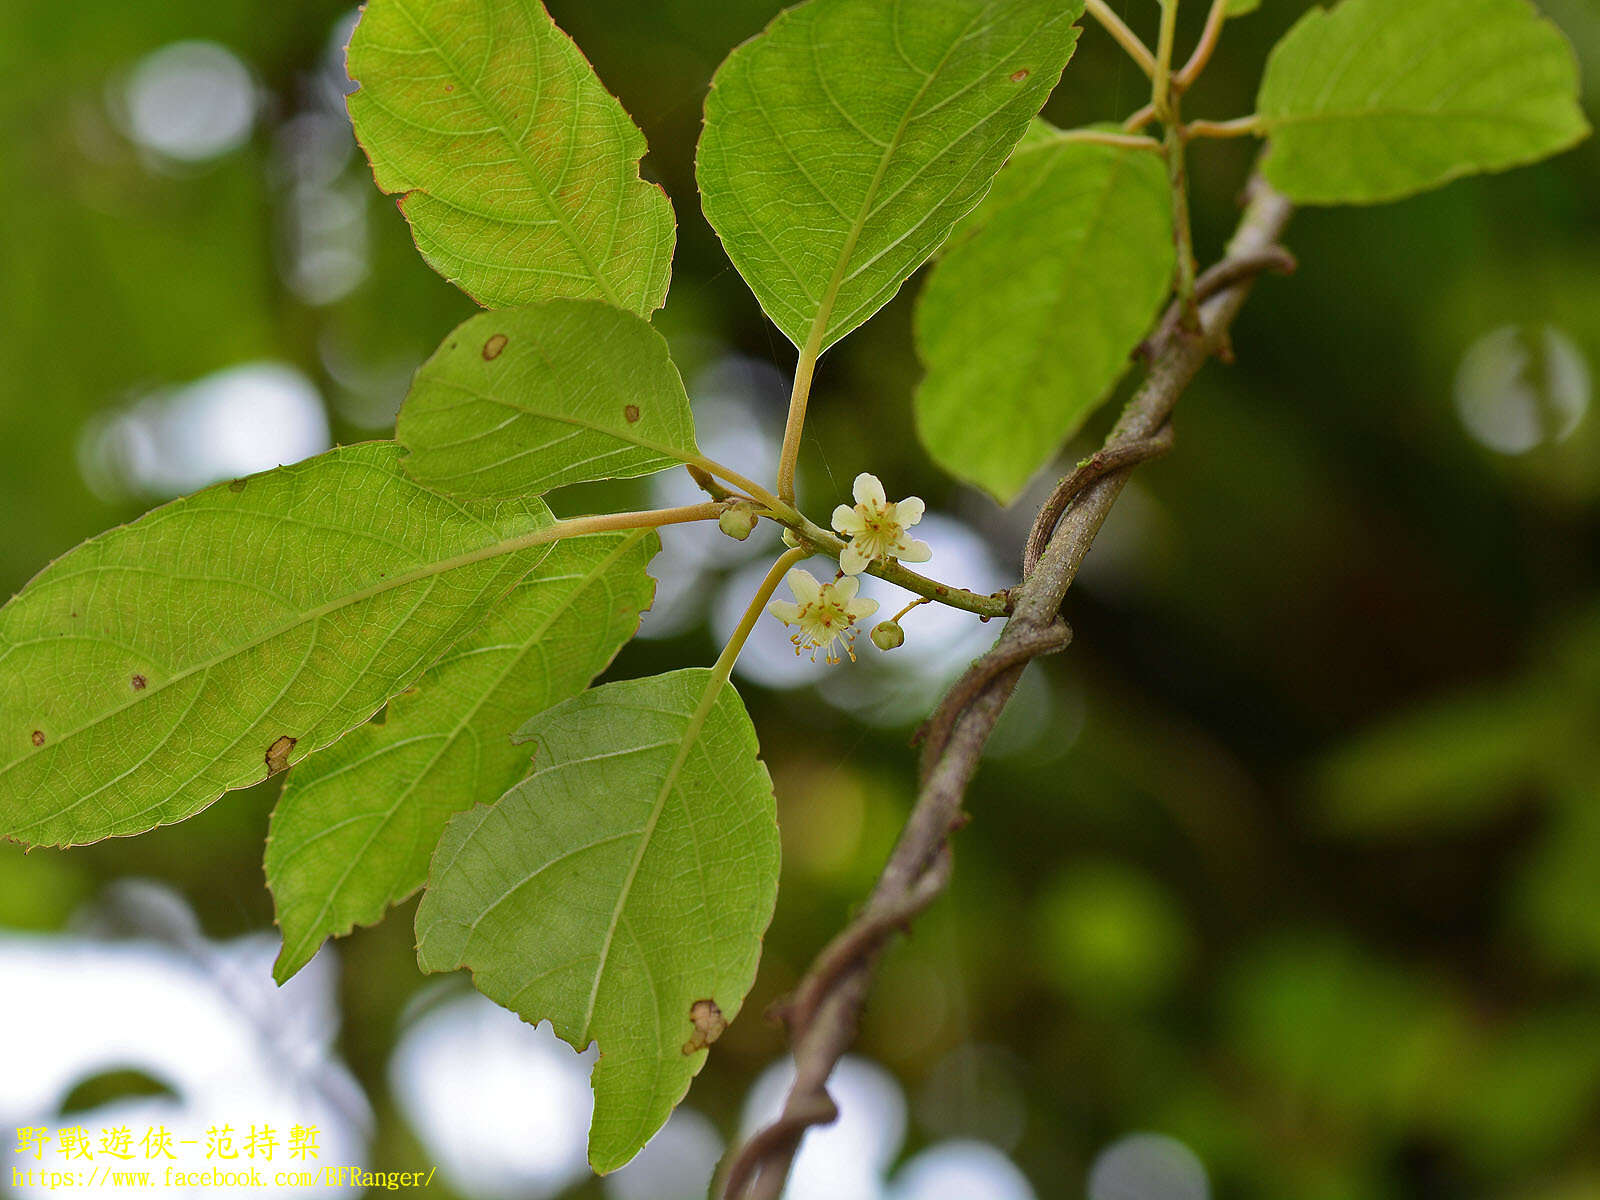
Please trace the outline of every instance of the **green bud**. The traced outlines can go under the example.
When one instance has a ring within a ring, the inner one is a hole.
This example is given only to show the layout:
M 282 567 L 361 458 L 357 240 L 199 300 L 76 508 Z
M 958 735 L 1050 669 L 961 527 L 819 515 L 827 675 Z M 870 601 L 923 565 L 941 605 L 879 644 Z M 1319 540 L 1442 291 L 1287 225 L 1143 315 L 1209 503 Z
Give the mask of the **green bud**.
M 905 640 L 904 630 L 897 622 L 885 620 L 879 623 L 872 628 L 870 635 L 871 640 L 876 647 L 883 651 L 890 651 L 903 645 Z
M 724 534 L 737 541 L 744 541 L 749 537 L 758 522 L 757 514 L 747 505 L 738 504 L 723 511 L 719 517 L 719 527 Z
M 800 544 L 799 539 L 792 529 L 785 527 L 782 534 L 782 540 L 785 545 L 791 548 L 799 548 Z

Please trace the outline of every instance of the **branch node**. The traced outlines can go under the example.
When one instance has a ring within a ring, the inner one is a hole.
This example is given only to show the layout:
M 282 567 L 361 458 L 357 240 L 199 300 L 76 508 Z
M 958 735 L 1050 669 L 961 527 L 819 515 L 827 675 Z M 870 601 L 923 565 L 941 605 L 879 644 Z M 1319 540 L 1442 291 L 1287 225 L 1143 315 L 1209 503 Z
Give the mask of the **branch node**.
M 1293 274 L 1298 268 L 1298 260 L 1286 249 L 1277 245 L 1270 245 L 1262 250 L 1225 259 L 1204 272 L 1195 283 L 1194 303 L 1200 305 L 1235 286 L 1253 280 L 1262 273 L 1270 272 L 1282 275 Z M 1153 333 L 1135 351 L 1136 356 L 1152 361 L 1164 351 L 1174 339 L 1185 334 L 1203 339 L 1203 332 L 1185 331 L 1183 323 L 1184 307 L 1176 301 L 1167 311 Z

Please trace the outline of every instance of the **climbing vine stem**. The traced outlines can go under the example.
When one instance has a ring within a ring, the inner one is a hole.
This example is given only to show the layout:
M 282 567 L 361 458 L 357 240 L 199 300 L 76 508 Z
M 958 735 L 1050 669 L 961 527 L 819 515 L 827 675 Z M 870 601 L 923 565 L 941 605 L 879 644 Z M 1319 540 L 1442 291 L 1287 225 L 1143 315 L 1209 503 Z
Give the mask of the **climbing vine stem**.
M 1186 333 L 1195 334 L 1199 328 L 1196 294 L 1197 267 L 1194 250 L 1188 191 L 1187 154 L 1187 138 L 1179 120 L 1174 97 L 1172 101 L 1171 123 L 1167 125 L 1164 143 L 1171 194 L 1173 233 L 1176 253 L 1175 288 L 1179 306 L 1179 325 Z
M 990 734 L 1030 659 L 1062 650 L 1071 636 L 1060 616 L 1061 605 L 1136 460 L 1128 457 L 1120 467 L 1095 476 L 1071 501 L 1015 595 L 1015 611 L 993 648 L 953 687 L 932 720 L 921 787 L 910 816 L 867 902 L 804 975 L 783 1015 L 789 1023 L 796 1074 L 780 1115 L 731 1156 L 717 1194 L 725 1200 L 778 1200 L 806 1130 L 838 1116 L 825 1086 L 834 1066 L 852 1044 L 877 962 L 889 941 L 942 890 L 950 872 L 948 837 L 961 823 L 965 793 Z M 1147 376 L 1125 409 L 1100 453 L 1112 460 L 1132 447 L 1147 446 L 1163 432 L 1178 400 L 1207 361 L 1221 349 L 1257 275 L 1287 258 L 1276 245 L 1293 212 L 1289 202 L 1259 179 L 1252 182 L 1248 208 L 1216 276 L 1232 280 L 1199 306 L 1199 336 L 1165 338 L 1158 345 Z

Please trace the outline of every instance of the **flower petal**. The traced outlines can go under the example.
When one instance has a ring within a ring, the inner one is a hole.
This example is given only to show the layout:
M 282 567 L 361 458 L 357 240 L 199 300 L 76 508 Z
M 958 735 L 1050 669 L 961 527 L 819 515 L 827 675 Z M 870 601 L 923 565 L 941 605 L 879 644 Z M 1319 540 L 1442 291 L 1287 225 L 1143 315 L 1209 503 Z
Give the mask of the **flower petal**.
M 776 600 L 768 604 L 768 612 L 786 625 L 799 624 L 801 610 L 799 605 L 788 601 Z
M 905 499 L 894 505 L 894 518 L 902 527 L 909 527 L 918 523 L 922 518 L 925 512 L 925 503 L 921 498 L 913 496 Z
M 896 557 L 904 562 L 920 563 L 929 561 L 932 556 L 931 548 L 927 543 L 915 540 L 901 539 L 900 543 L 896 548 Z
M 843 604 L 855 597 L 859 589 L 859 580 L 854 574 L 848 573 L 844 577 L 835 581 L 830 585 L 831 593 L 830 599 L 837 603 Z
M 816 578 L 802 568 L 793 568 L 786 573 L 786 580 L 793 593 L 802 604 L 814 604 L 820 599 L 821 586 Z
M 879 609 L 878 601 L 868 598 L 851 599 L 844 607 L 847 614 L 852 621 L 856 621 L 872 615 Z
M 880 480 L 874 475 L 863 472 L 856 477 L 853 487 L 853 495 L 857 503 L 883 508 L 887 503 L 886 493 Z
M 832 515 L 831 522 L 833 529 L 841 534 L 848 536 L 863 531 L 866 527 L 866 521 L 858 511 L 853 507 L 841 504 L 836 507 Z
M 845 577 L 849 579 L 863 572 L 872 560 L 863 551 L 855 540 L 851 540 L 842 550 L 839 560 L 840 567 L 845 573 Z

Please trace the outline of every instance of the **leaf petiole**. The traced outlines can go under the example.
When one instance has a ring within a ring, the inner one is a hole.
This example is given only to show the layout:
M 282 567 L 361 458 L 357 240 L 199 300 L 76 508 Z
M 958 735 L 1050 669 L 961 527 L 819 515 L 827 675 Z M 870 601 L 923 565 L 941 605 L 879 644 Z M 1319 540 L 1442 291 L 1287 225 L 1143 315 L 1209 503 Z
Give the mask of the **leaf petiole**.
M 1153 78 L 1156 72 L 1156 59 L 1144 43 L 1109 6 L 1105 0 L 1087 0 L 1086 7 L 1088 14 L 1098 21 L 1138 65 L 1145 74 Z
M 1204 138 L 1223 139 L 1265 135 L 1265 123 L 1259 115 L 1252 114 L 1227 121 L 1194 120 L 1186 123 L 1183 130 L 1188 138 Z
M 1157 116 L 1165 123 L 1171 123 L 1175 115 L 1172 102 L 1173 82 L 1171 66 L 1175 42 L 1178 0 L 1161 0 L 1161 19 L 1153 78 L 1152 106 Z
M 1047 140 L 1039 141 L 1038 145 L 1047 146 L 1053 143 L 1080 143 L 1157 152 L 1162 152 L 1163 146 L 1160 141 L 1152 137 L 1136 134 L 1108 132 L 1103 130 L 1084 128 L 1058 130 Z
M 793 382 L 778 472 L 778 492 L 783 501 L 792 506 L 795 498 L 795 477 L 800 443 L 815 366 L 820 353 L 820 342 L 823 331 L 823 322 L 819 319 L 813 326 L 811 334 L 798 359 Z
M 725 506 L 717 501 L 699 504 L 661 509 L 590 515 L 556 520 L 550 525 L 493 547 L 492 553 L 500 553 L 511 549 L 593 533 L 624 530 L 658 528 L 667 525 L 717 519 Z
M 1228 18 L 1229 0 L 1213 0 L 1201 38 L 1189 59 L 1173 78 L 1172 85 L 1179 92 L 1187 90 L 1205 69 L 1215 51 Z

